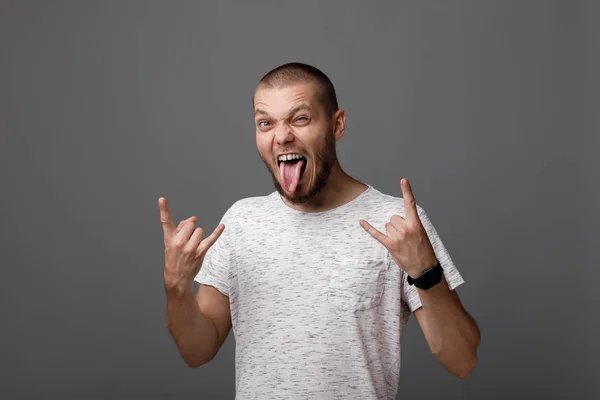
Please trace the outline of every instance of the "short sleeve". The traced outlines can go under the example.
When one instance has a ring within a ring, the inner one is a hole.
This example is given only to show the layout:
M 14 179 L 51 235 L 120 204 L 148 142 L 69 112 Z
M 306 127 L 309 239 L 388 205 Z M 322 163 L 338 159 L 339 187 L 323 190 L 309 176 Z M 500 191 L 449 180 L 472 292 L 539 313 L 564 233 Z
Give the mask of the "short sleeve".
M 230 290 L 230 273 L 233 247 L 231 245 L 231 235 L 233 228 L 229 222 L 228 213 L 225 213 L 220 222 L 224 224 L 225 228 L 222 234 L 216 241 L 207 251 L 200 270 L 194 279 L 197 283 L 213 286 L 225 296 L 229 296 Z
M 464 280 L 454 264 L 447 250 L 441 240 L 423 208 L 417 206 L 419 217 L 427 233 L 437 258 L 444 271 L 444 275 L 450 289 L 452 290 L 464 283 Z M 407 304 L 411 312 L 413 312 L 422 306 L 418 293 L 417 288 L 407 283 L 408 274 L 403 273 L 403 285 L 402 298 Z

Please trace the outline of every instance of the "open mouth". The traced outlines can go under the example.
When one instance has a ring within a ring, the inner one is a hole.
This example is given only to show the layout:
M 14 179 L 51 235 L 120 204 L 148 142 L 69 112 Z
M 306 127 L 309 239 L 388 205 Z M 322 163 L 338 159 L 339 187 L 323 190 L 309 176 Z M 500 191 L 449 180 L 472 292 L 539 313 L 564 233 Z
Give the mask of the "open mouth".
M 282 163 L 286 163 L 289 167 L 293 167 L 300 162 L 303 161 L 303 162 L 300 169 L 301 176 L 304 172 L 306 168 L 307 163 L 307 159 L 303 156 L 299 156 L 301 157 L 289 160 L 282 161 L 284 160 L 279 160 L 278 159 L 277 164 L 281 171 L 281 165 Z
M 278 157 L 278 162 L 281 184 L 286 191 L 293 193 L 296 189 L 301 178 L 306 169 L 307 163 L 307 159 L 303 156 L 299 154 L 293 154 L 289 155 L 285 155 Z

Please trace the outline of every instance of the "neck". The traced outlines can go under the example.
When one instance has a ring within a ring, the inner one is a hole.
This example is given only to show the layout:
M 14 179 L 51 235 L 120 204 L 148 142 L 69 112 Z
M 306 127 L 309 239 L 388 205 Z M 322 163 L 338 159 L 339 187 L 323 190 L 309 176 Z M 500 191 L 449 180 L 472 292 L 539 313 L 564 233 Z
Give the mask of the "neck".
M 366 190 L 368 186 L 345 173 L 337 161 L 332 169 L 326 186 L 310 201 L 303 204 L 293 204 L 282 198 L 285 203 L 290 207 L 297 210 L 305 212 L 323 212 L 343 205 L 351 201 Z

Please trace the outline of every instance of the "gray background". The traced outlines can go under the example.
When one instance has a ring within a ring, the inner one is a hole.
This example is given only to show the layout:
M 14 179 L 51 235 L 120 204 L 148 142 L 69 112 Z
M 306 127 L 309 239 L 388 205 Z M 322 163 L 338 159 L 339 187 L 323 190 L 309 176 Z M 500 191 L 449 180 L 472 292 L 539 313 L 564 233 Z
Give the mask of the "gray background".
M 482 327 L 479 365 L 467 381 L 454 378 L 435 362 L 414 319 L 405 331 L 399 399 L 599 398 L 598 256 L 599 146 L 598 92 L 600 6 L 597 1 L 442 1 L 362 2 L 356 1 L 236 2 L 219 0 L 208 3 L 197 1 L 0 1 L 0 156 L 2 235 L 0 398 L 166 399 L 171 398 L 233 399 L 234 393 L 234 342 L 231 333 L 216 359 L 199 369 L 187 369 L 166 329 L 162 236 L 156 199 L 166 196 L 177 221 L 196 214 L 202 227 L 212 230 L 226 209 L 239 198 L 270 193 L 274 187 L 256 152 L 251 102 L 254 85 L 266 71 L 289 60 L 315 64 L 332 78 L 348 118 L 347 134 L 338 147 L 342 166 L 352 175 L 388 193 L 400 196 L 399 179 L 409 177 L 419 204 L 425 208 L 467 282 L 459 291 L 465 305 Z

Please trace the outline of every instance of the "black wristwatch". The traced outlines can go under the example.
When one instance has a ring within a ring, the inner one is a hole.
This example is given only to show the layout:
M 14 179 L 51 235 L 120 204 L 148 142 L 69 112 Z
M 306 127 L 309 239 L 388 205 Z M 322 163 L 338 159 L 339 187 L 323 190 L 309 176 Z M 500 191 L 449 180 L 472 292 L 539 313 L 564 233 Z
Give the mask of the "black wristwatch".
M 438 259 L 436 266 L 432 268 L 426 270 L 418 277 L 413 279 L 412 277 L 408 276 L 407 281 L 410 285 L 414 285 L 414 286 L 423 290 L 427 290 L 439 283 L 440 283 L 443 275 L 443 269 Z

